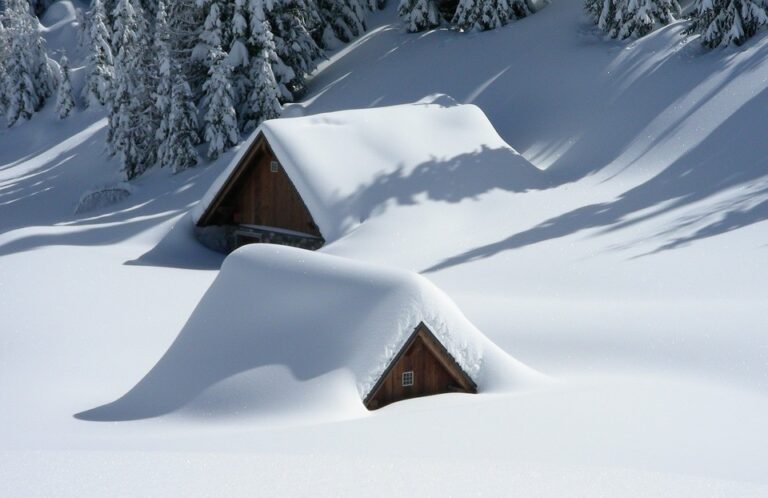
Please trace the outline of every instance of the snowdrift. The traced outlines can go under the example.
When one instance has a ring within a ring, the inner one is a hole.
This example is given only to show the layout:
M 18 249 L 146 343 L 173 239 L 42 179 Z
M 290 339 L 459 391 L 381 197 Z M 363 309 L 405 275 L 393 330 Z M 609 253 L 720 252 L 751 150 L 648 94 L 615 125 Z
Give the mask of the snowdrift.
M 372 215 L 384 209 L 389 199 L 407 202 L 412 190 L 430 190 L 430 200 L 450 202 L 495 188 L 522 191 L 544 185 L 543 173 L 520 155 L 500 137 L 482 110 L 473 105 L 459 105 L 450 96 L 435 94 L 415 103 L 376 108 L 348 110 L 301 117 L 285 118 L 265 121 L 252 135 L 195 208 L 193 217 L 196 224 L 258 135 L 263 133 L 303 199 L 327 242 L 331 242 L 348 233 Z M 409 186 L 401 185 L 407 177 Z
M 218 276 L 169 350 L 141 382 L 114 403 L 77 415 L 88 420 L 130 420 L 166 414 L 188 405 L 184 411 L 226 416 L 247 413 L 294 415 L 344 417 L 366 413 L 362 400 L 415 327 L 423 320 L 478 386 L 481 393 L 517 388 L 535 380 L 537 374 L 496 347 L 465 318 L 452 301 L 429 281 L 416 274 L 289 247 L 257 244 L 237 249 L 226 260 Z

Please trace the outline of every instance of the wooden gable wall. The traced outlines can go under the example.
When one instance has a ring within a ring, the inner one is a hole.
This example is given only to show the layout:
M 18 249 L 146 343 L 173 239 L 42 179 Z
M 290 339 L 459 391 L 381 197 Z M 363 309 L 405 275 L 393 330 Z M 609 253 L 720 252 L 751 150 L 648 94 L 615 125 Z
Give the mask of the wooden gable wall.
M 262 135 L 260 135 L 243 158 L 199 222 L 199 226 L 214 225 L 260 225 L 285 229 L 321 237 L 320 231 L 295 187 Z M 277 172 L 272 170 L 271 165 L 272 161 L 277 162 Z
M 451 392 L 477 393 L 477 387 L 432 333 L 425 324 L 421 323 L 416 329 L 366 398 L 365 403 L 367 408 L 373 410 L 401 400 L 418 397 Z M 413 385 L 403 386 L 403 375 L 407 372 L 412 372 Z

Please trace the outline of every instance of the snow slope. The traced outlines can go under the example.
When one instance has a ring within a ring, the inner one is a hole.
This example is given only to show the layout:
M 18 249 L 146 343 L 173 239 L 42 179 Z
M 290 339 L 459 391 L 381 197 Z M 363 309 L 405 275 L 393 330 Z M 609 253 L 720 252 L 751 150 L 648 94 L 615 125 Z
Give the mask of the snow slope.
M 0 133 L 0 495 L 234 494 L 325 495 L 414 494 L 581 496 L 763 496 L 767 495 L 768 327 L 766 276 L 768 177 L 765 123 L 768 36 L 762 34 L 741 48 L 703 53 L 677 23 L 634 43 L 603 41 L 587 24 L 576 1 L 554 0 L 544 11 L 495 32 L 463 35 L 442 31 L 416 35 L 404 34 L 390 9 L 371 20 L 372 32 L 328 59 L 313 79 L 307 98 L 288 111 L 294 115 L 408 103 L 439 92 L 480 107 L 504 141 L 545 172 L 547 186 L 526 191 L 497 186 L 437 185 L 408 176 L 390 178 L 392 194 L 373 202 L 373 216 L 322 251 L 329 254 L 421 272 L 454 300 L 471 321 L 507 353 L 558 381 L 535 391 L 432 397 L 394 404 L 365 417 L 331 422 L 319 410 L 297 420 L 239 409 L 227 392 L 242 393 L 252 379 L 232 376 L 218 392 L 162 417 L 113 424 L 81 420 L 73 415 L 114 401 L 157 365 L 216 276 L 221 259 L 191 238 L 189 212 L 235 154 L 176 176 L 157 170 L 137 182 L 133 194 L 119 204 L 76 216 L 73 211 L 83 192 L 115 181 L 116 165 L 103 156 L 104 117 L 93 109 L 60 123 L 49 109 L 27 122 Z M 70 40 L 65 22 L 46 35 Z
M 77 416 L 87 420 L 131 420 L 175 412 L 197 398 L 195 405 L 208 404 L 210 411 L 225 414 L 236 406 L 239 412 L 261 413 L 272 417 L 317 419 L 317 411 L 338 418 L 359 417 L 367 412 L 362 401 L 420 322 L 425 322 L 467 374 L 479 385 L 482 393 L 534 386 L 538 375 L 502 352 L 469 323 L 448 297 L 423 277 L 407 272 L 303 250 L 265 244 L 241 248 L 226 259 L 218 276 L 167 353 L 131 391 L 113 403 Z M 234 387 L 228 378 L 237 377 Z

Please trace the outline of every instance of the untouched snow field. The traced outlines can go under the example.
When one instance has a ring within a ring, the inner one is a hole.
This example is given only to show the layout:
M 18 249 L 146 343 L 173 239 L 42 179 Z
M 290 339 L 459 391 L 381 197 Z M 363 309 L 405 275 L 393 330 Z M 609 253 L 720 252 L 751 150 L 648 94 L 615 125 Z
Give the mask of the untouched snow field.
M 506 182 L 481 164 L 435 154 L 434 165 L 412 175 L 387 175 L 367 219 L 321 252 L 420 273 L 444 291 L 479 330 L 511 356 L 551 379 L 525 390 L 431 397 L 398 403 L 370 413 L 359 408 L 329 415 L 335 408 L 312 403 L 290 413 L 249 409 L 239 396 L 260 384 L 290 382 L 317 391 L 336 388 L 346 369 L 304 380 L 282 362 L 266 366 L 264 375 L 235 374 L 166 415 L 129 421 L 90 421 L 74 416 L 109 403 L 133 389 L 163 358 L 215 278 L 223 259 L 192 239 L 190 211 L 238 151 L 177 176 L 154 170 L 133 184 L 133 194 L 118 204 L 74 215 L 81 194 L 118 183 L 117 165 L 103 154 L 105 122 L 98 110 L 80 111 L 61 123 L 49 108 L 26 123 L 0 131 L 0 496 L 228 495 L 767 496 L 768 488 L 768 143 L 765 139 L 768 35 L 762 34 L 739 49 L 704 52 L 674 24 L 632 44 L 601 40 L 583 18 L 579 1 L 555 0 L 542 12 L 498 31 L 464 35 L 443 31 L 415 35 L 403 33 L 391 7 L 371 20 L 371 32 L 323 62 L 304 101 L 288 108 L 288 116 L 407 103 L 441 92 L 483 110 L 502 139 L 544 172 L 545 185 Z M 71 4 L 56 5 L 44 19 L 53 54 L 64 48 L 77 68 Z M 73 70 L 73 82 L 78 89 L 82 71 Z

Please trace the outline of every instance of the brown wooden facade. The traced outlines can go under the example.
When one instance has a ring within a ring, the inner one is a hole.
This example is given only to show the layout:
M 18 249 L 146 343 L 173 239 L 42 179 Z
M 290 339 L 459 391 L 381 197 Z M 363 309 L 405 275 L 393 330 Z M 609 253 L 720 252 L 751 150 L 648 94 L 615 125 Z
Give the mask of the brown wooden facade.
M 263 134 L 259 134 L 232 173 L 198 221 L 198 227 L 215 226 L 228 226 L 239 227 L 258 226 L 262 232 L 267 227 L 280 228 L 278 240 L 290 236 L 293 231 L 300 238 L 319 240 L 318 247 L 322 245 L 322 236 L 312 216 L 291 180 L 269 145 Z
M 477 393 L 477 386 L 423 322 L 417 327 L 366 397 L 364 403 L 370 411 L 401 400 L 418 397 L 451 392 Z

